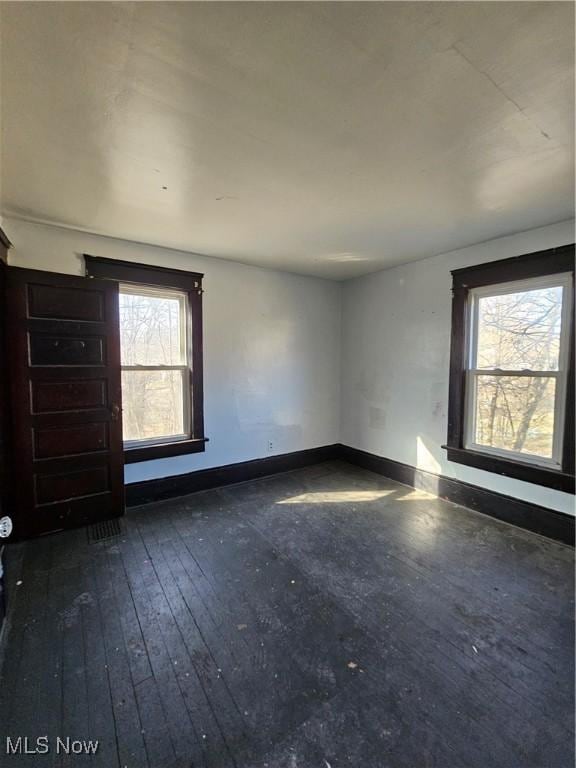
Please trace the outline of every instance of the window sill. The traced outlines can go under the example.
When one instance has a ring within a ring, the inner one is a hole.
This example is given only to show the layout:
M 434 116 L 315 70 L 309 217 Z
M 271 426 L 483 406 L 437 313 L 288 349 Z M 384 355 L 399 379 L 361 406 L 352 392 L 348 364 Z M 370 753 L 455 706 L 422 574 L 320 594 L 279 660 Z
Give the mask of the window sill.
M 159 444 L 128 448 L 124 450 L 124 462 L 126 464 L 194 453 L 204 452 L 206 442 L 208 442 L 208 438 L 197 438 Z
M 530 463 L 526 463 L 509 460 L 501 457 L 461 448 L 446 446 L 442 446 L 447 452 L 447 457 L 449 461 L 473 467 L 504 476 L 574 494 L 575 490 L 575 478 L 573 474 L 540 466 Z

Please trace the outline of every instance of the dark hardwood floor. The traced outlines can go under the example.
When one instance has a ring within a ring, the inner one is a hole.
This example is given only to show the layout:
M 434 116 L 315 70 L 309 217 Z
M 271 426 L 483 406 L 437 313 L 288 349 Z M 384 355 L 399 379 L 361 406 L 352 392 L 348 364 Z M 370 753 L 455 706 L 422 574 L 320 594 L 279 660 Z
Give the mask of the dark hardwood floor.
M 0 699 L 0 764 L 42 766 L 271 768 L 568 768 L 574 763 L 573 550 L 345 464 L 337 462 L 130 510 L 119 538 L 89 545 L 86 528 L 10 546 L 8 572 L 11 603 L 4 642 Z M 6 756 L 6 738 L 49 736 L 51 748 L 47 755 Z M 99 749 L 93 756 L 56 754 L 56 738 L 98 739 Z

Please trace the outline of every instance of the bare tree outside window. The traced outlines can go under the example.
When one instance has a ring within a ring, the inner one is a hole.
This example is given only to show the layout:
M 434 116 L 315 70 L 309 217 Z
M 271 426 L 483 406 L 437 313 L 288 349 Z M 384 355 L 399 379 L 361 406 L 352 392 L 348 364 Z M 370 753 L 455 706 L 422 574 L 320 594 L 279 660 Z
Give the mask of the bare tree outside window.
M 562 384 L 562 347 L 563 301 L 566 291 L 562 284 L 537 285 L 533 281 L 521 289 L 498 292 L 498 286 L 494 286 L 491 295 L 484 290 L 471 293 L 471 325 L 473 329 L 470 353 L 470 399 L 469 404 L 470 440 L 474 445 L 533 456 L 553 461 L 555 457 L 556 406 L 558 389 Z
M 119 294 L 123 406 L 124 442 L 160 440 L 186 436 L 186 413 L 187 407 L 185 382 L 188 370 L 186 356 L 186 307 L 185 294 L 170 290 L 121 285 Z

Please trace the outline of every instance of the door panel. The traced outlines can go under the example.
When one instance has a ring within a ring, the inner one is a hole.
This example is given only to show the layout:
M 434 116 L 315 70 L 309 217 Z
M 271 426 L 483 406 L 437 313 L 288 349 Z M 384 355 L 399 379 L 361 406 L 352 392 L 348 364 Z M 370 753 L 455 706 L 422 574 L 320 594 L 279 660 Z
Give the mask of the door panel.
M 124 502 L 118 302 L 118 285 L 113 282 L 14 268 L 8 268 L 8 287 L 9 359 L 11 372 L 14 436 L 14 470 L 16 477 L 15 534 L 21 537 L 39 534 L 122 515 Z
M 36 474 L 36 500 L 38 505 L 55 502 L 65 499 L 69 499 L 82 496 L 89 496 L 110 491 L 108 473 L 107 467 L 84 469 L 75 472 L 42 474 Z
M 108 423 L 96 422 L 75 426 L 40 428 L 33 427 L 34 435 L 34 458 L 39 459 L 53 458 L 64 456 L 89 453 L 108 449 Z
M 82 380 L 61 382 L 39 381 L 31 381 L 32 412 L 37 413 L 83 410 L 93 408 L 104 407 L 107 401 L 106 388 L 106 381 L 102 379 Z
M 101 337 L 70 337 L 63 334 L 57 335 L 44 335 L 37 331 L 29 332 L 29 355 L 31 365 L 105 365 L 105 340 Z
M 28 317 L 33 318 L 61 318 L 67 320 L 104 321 L 104 305 L 102 295 L 88 289 L 68 288 L 46 285 L 42 283 L 29 283 L 28 288 Z

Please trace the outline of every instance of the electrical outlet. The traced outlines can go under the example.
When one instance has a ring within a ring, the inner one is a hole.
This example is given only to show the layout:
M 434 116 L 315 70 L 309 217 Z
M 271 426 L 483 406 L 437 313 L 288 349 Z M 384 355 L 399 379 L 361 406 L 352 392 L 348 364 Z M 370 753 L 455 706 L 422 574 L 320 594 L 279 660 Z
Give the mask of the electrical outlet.
M 0 518 L 0 538 L 5 538 L 9 537 L 12 532 L 13 527 L 11 518 L 7 516 L 3 516 L 5 517 Z
M 274 447 L 273 441 L 269 440 L 268 443 L 268 452 L 269 452 L 273 451 Z

